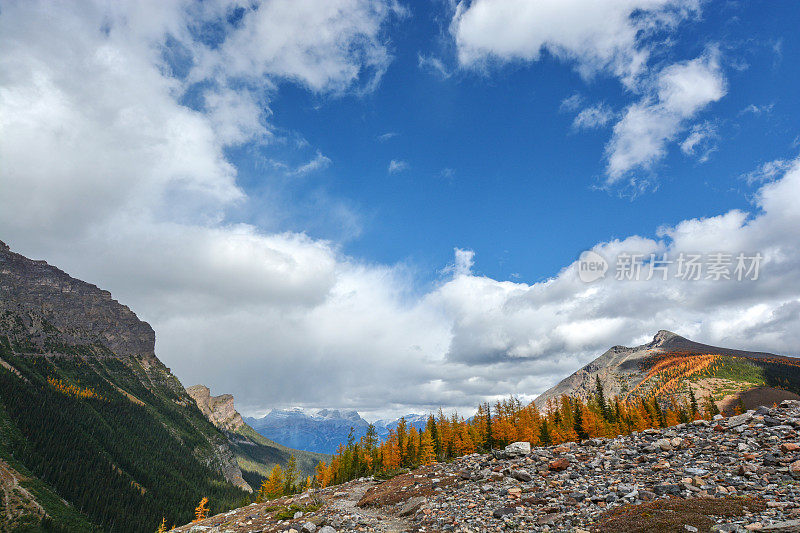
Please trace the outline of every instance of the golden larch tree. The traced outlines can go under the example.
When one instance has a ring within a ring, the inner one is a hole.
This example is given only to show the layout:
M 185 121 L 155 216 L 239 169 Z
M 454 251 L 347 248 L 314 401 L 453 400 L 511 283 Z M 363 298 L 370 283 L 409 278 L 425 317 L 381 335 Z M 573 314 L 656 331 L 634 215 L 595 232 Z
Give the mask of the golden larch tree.
M 195 520 L 192 522 L 198 522 L 203 520 L 207 518 L 210 511 L 208 507 L 209 501 L 207 497 L 203 497 L 200 501 L 198 505 L 195 510 Z

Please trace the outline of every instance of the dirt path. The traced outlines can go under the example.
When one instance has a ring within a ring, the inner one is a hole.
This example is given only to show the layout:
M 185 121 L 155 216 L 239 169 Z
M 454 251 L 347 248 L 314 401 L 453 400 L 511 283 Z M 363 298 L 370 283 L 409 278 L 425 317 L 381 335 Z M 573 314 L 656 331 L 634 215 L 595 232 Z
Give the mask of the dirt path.
M 377 484 L 373 482 L 367 482 L 354 486 L 345 492 L 335 494 L 333 499 L 328 502 L 329 509 L 344 515 L 352 515 L 355 522 L 360 525 L 362 524 L 372 528 L 377 532 L 392 533 L 398 533 L 411 530 L 412 526 L 409 522 L 401 518 L 388 514 L 380 507 L 358 507 L 357 504 L 368 490 Z

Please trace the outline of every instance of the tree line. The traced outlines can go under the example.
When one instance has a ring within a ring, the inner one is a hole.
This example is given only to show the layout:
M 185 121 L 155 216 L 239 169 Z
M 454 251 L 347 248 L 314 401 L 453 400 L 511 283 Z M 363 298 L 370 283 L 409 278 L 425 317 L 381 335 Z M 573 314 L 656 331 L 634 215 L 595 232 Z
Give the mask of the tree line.
M 365 436 L 357 441 L 351 435 L 346 445 L 341 445 L 329 464 L 319 463 L 312 485 L 324 487 L 371 475 L 390 476 L 400 471 L 477 452 L 485 453 L 518 441 L 530 442 L 534 446 L 544 446 L 599 437 L 613 437 L 651 428 L 662 428 L 703 418 L 708 419 L 720 413 L 716 405 L 709 397 L 700 405 L 690 387 L 685 399 L 671 398 L 667 402 L 654 397 L 624 401 L 617 397 L 607 399 L 601 381 L 597 379 L 594 393 L 585 399 L 564 395 L 557 400 L 551 400 L 541 412 L 535 404 L 523 405 L 515 396 L 493 404 L 480 404 L 474 417 L 467 420 L 455 413 L 447 417 L 440 408 L 437 415 L 429 416 L 425 429 L 419 430 L 402 420 L 383 442 L 379 441 L 374 427 L 370 426 Z

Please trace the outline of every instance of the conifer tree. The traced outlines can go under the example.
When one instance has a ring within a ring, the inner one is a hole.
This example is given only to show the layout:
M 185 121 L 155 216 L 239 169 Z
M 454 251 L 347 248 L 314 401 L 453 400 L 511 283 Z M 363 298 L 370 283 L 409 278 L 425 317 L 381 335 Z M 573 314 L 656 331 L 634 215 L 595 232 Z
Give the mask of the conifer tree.
M 419 463 L 423 465 L 428 465 L 436 462 L 436 456 L 430 432 L 426 430 L 427 431 L 423 431 Z
M 552 444 L 552 439 L 548 425 L 547 419 L 544 419 L 540 427 L 539 440 L 542 446 L 548 446 Z
M 195 520 L 192 522 L 198 522 L 203 520 L 207 518 L 210 511 L 208 507 L 208 503 L 209 501 L 207 497 L 203 497 L 200 501 L 198 505 L 195 510 Z
M 690 406 L 691 412 L 690 414 L 691 418 L 696 417 L 699 412 L 698 403 L 693 390 L 691 386 L 688 386 L 689 390 Z
M 275 465 L 271 471 L 269 476 L 264 480 L 259 490 L 256 502 L 261 502 L 273 499 L 282 496 L 284 492 L 285 482 L 283 472 L 280 465 Z
M 604 389 L 600 379 L 599 375 L 597 375 L 595 389 L 596 400 L 598 404 L 600 413 L 604 420 L 608 421 L 612 421 L 612 414 L 607 404 L 604 392 Z
M 580 401 L 574 401 L 573 427 L 579 441 L 585 440 L 589 438 L 583 426 L 583 412 L 582 405 Z
M 284 494 L 291 494 L 295 492 L 295 484 L 297 476 L 297 462 L 294 454 L 291 454 L 287 462 L 285 473 Z
M 487 401 L 486 406 L 486 446 L 488 450 L 492 450 L 494 445 L 494 440 L 492 430 L 492 422 L 491 409 L 489 404 Z
M 441 455 L 441 444 L 437 428 L 436 421 L 433 415 L 429 415 L 427 422 L 426 429 L 429 433 L 431 437 L 432 442 L 434 449 L 435 456 L 440 459 Z

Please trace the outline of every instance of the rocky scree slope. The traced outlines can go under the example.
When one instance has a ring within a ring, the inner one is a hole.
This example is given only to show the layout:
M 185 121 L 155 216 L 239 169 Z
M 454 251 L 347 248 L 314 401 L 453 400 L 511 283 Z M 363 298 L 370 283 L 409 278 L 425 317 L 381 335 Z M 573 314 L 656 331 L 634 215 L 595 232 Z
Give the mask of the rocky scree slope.
M 729 418 L 717 417 L 659 430 L 653 429 L 615 439 L 600 439 L 532 449 L 528 443 L 517 443 L 488 455 L 472 454 L 449 463 L 429 465 L 382 482 L 369 478 L 235 510 L 175 529 L 181 532 L 349 532 L 353 531 L 474 532 L 511 531 L 631 532 L 636 531 L 681 532 L 797 532 L 800 528 L 800 401 L 786 400 L 776 408 L 763 407 Z
M 47 523 L 66 530 L 87 531 L 89 521 L 109 531 L 140 531 L 154 529 L 163 516 L 178 522 L 187 517 L 200 497 L 215 494 L 219 504 L 233 506 L 249 492 L 226 437 L 205 419 L 179 381 L 155 356 L 153 329 L 102 289 L 74 278 L 43 261 L 34 261 L 12 251 L 0 242 L 0 459 L 12 470 L 26 474 L 12 477 L 44 510 Z M 55 499 L 69 502 L 68 510 Z

